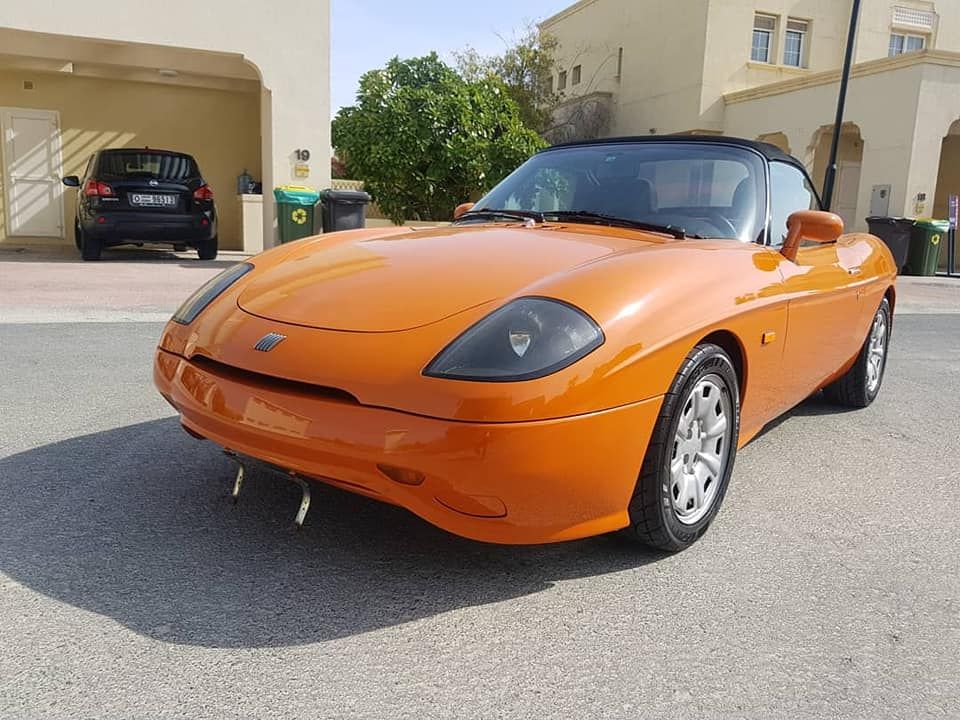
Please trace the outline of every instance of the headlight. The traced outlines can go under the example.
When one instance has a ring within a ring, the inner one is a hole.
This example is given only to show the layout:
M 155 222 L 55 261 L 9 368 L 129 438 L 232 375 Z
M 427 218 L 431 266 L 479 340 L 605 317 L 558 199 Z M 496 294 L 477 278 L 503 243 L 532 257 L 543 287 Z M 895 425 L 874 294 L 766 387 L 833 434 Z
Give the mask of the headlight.
M 528 380 L 545 376 L 568 366 L 590 353 L 604 342 L 604 336 L 599 326 L 584 312 L 562 301 L 537 297 L 519 298 L 500 308 L 467 330 L 438 355 L 426 368 L 424 375 L 450 379 L 502 382 Z
M 211 279 L 192 294 L 173 315 L 172 320 L 180 324 L 187 325 L 193 322 L 200 313 L 215 299 L 244 275 L 255 268 L 251 263 L 242 263 L 233 266 Z

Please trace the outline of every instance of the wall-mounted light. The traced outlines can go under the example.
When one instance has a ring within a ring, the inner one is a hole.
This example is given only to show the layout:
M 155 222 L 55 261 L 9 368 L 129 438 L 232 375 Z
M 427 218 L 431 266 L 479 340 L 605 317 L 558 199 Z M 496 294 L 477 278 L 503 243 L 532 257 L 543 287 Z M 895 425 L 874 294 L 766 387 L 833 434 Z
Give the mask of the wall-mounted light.
M 159 69 L 158 73 L 161 77 L 168 78 L 175 78 L 179 75 L 178 71 L 171 69 Z

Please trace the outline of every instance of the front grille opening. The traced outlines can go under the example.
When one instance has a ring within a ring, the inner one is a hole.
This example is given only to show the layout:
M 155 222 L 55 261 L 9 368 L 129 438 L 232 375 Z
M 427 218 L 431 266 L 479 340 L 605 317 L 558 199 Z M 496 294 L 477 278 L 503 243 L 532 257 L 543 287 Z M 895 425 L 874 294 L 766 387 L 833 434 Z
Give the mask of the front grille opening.
M 202 355 L 194 355 L 189 361 L 203 371 L 224 379 L 280 392 L 297 394 L 330 401 L 358 405 L 359 401 L 354 395 L 341 389 L 304 382 L 280 378 L 262 373 L 246 370 L 217 361 Z

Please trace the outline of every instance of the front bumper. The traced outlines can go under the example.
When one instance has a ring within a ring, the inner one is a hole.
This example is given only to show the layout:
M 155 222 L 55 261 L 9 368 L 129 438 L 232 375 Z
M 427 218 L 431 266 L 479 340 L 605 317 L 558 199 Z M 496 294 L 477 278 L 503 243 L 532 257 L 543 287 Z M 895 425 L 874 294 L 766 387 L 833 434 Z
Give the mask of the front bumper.
M 627 507 L 661 403 L 661 397 L 571 418 L 509 423 L 476 423 L 432 418 L 363 405 L 287 383 L 259 382 L 254 376 L 234 374 L 157 349 L 153 378 L 162 395 L 178 410 L 185 428 L 224 447 L 341 488 L 398 505 L 450 532 L 480 541 L 514 544 L 563 541 L 612 531 L 628 526 Z M 404 478 L 407 482 L 394 481 L 387 473 Z

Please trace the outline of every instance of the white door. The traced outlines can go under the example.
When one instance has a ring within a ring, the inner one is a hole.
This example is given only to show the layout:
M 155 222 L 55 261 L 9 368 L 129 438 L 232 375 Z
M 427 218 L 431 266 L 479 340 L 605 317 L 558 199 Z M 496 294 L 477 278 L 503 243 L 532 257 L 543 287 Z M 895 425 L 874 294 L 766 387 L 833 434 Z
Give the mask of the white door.
M 7 230 L 9 236 L 63 237 L 63 219 L 59 117 L 54 111 L 5 108 L 0 111 L 0 128 L 2 132 L 3 168 Z
M 838 170 L 834 208 L 834 212 L 844 220 L 845 232 L 853 232 L 857 222 L 857 209 L 861 171 L 861 162 L 840 162 Z

